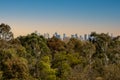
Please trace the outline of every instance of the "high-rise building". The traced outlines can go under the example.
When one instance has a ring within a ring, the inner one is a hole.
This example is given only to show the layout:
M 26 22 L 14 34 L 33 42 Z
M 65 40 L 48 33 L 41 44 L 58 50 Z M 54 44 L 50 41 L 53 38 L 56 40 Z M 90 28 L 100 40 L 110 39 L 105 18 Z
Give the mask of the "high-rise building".
M 63 37 L 63 41 L 66 37 L 66 34 L 64 32 Z
M 59 39 L 61 39 L 61 36 L 56 32 L 54 33 L 56 34 L 52 35 Z
M 79 38 L 81 40 L 83 40 L 83 38 L 81 34 Z
M 75 33 L 74 38 L 78 38 L 78 35 L 76 34 Z
M 87 40 L 87 34 L 84 34 L 84 40 Z
M 59 33 L 55 32 L 54 36 L 57 36 L 58 34 Z

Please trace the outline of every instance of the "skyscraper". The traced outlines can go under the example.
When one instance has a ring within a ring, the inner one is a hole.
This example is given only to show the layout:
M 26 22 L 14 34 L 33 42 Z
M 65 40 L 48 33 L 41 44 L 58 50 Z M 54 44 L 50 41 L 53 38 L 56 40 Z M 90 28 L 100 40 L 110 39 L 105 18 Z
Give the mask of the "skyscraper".
M 87 40 L 87 34 L 84 34 L 84 40 Z
M 64 32 L 63 37 L 63 41 L 66 37 L 66 34 Z
M 73 36 L 76 38 L 78 38 L 78 35 L 76 34 Z
M 56 32 L 54 33 L 56 34 L 52 35 L 59 39 L 61 39 L 61 36 Z

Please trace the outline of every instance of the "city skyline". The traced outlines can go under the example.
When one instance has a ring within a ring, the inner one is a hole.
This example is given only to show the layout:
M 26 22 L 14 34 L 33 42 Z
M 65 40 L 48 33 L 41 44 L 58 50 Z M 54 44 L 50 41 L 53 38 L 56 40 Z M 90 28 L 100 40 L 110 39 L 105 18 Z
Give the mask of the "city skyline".
M 95 33 L 97 32 L 92 32 L 88 34 L 83 34 L 83 35 L 75 33 L 73 34 L 67 35 L 66 33 L 60 34 L 58 32 L 54 32 L 56 33 L 49 35 L 51 34 L 47 33 L 42 34 L 36 31 L 34 32 L 28 35 L 30 35 L 34 33 L 38 35 L 38 36 L 42 36 L 47 39 L 54 37 L 59 38 L 57 39 L 65 40 L 63 39 L 67 40 L 65 39 L 69 40 L 71 38 L 75 38 L 81 40 L 88 40 L 92 37 L 91 36 L 90 37 L 91 33 Z M 112 33 L 103 33 L 104 34 L 106 34 L 112 38 L 116 37 L 115 35 L 114 37 Z M 96 33 L 98 34 L 102 34 L 102 33 Z M 117 34 L 117 36 L 118 36 L 118 35 Z
M 120 34 L 119 30 L 120 30 L 120 6 L 120 1 L 118 0 L 19 0 L 21 1 L 15 0 L 1 0 L 0 3 L 0 11 L 1 9 L 0 16 L 0 23 L 4 23 L 10 25 L 15 36 L 15 37 L 21 35 L 26 35 L 31 33 L 35 31 L 36 30 L 42 34 L 47 33 L 51 34 L 51 35 L 55 33 L 53 32 L 57 32 L 61 34 L 66 33 L 67 35 L 76 34 L 76 33 L 80 35 L 88 34 L 95 31 L 95 32 L 102 33 L 113 33 L 113 35 L 118 35 Z

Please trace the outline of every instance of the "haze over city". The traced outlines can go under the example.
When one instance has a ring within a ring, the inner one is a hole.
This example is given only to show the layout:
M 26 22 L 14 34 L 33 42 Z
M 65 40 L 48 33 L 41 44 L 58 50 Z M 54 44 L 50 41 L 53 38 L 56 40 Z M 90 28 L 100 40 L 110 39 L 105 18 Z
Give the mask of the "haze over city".
M 45 33 L 53 34 L 56 32 L 60 33 L 61 34 L 66 33 L 67 35 L 76 34 L 76 33 L 80 35 L 87 34 L 91 32 L 95 31 L 99 33 L 103 32 L 105 33 L 110 32 L 108 33 L 113 33 L 114 35 L 118 35 L 120 34 L 119 29 L 120 31 L 120 0 L 0 0 L 0 23 L 5 23 L 11 26 L 13 32 L 15 37 L 21 35 L 25 35 L 29 33 L 33 32 L 36 30 L 42 34 Z

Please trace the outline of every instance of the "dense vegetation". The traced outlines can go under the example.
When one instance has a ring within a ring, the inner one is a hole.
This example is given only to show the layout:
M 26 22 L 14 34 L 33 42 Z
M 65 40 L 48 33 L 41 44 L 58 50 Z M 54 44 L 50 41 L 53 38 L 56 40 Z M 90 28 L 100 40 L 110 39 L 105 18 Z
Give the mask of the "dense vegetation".
M 82 41 L 78 39 L 72 38 L 67 42 L 65 42 L 55 37 L 54 37 L 47 39 L 40 35 L 40 36 L 34 33 L 29 34 L 26 36 L 20 36 L 16 38 L 14 38 L 9 26 L 1 23 L 0 28 L 0 80 L 120 80 L 120 36 L 114 37 L 109 36 L 108 34 L 103 34 L 105 33 L 98 34 L 94 32 L 92 32 L 89 39 L 85 41 Z

